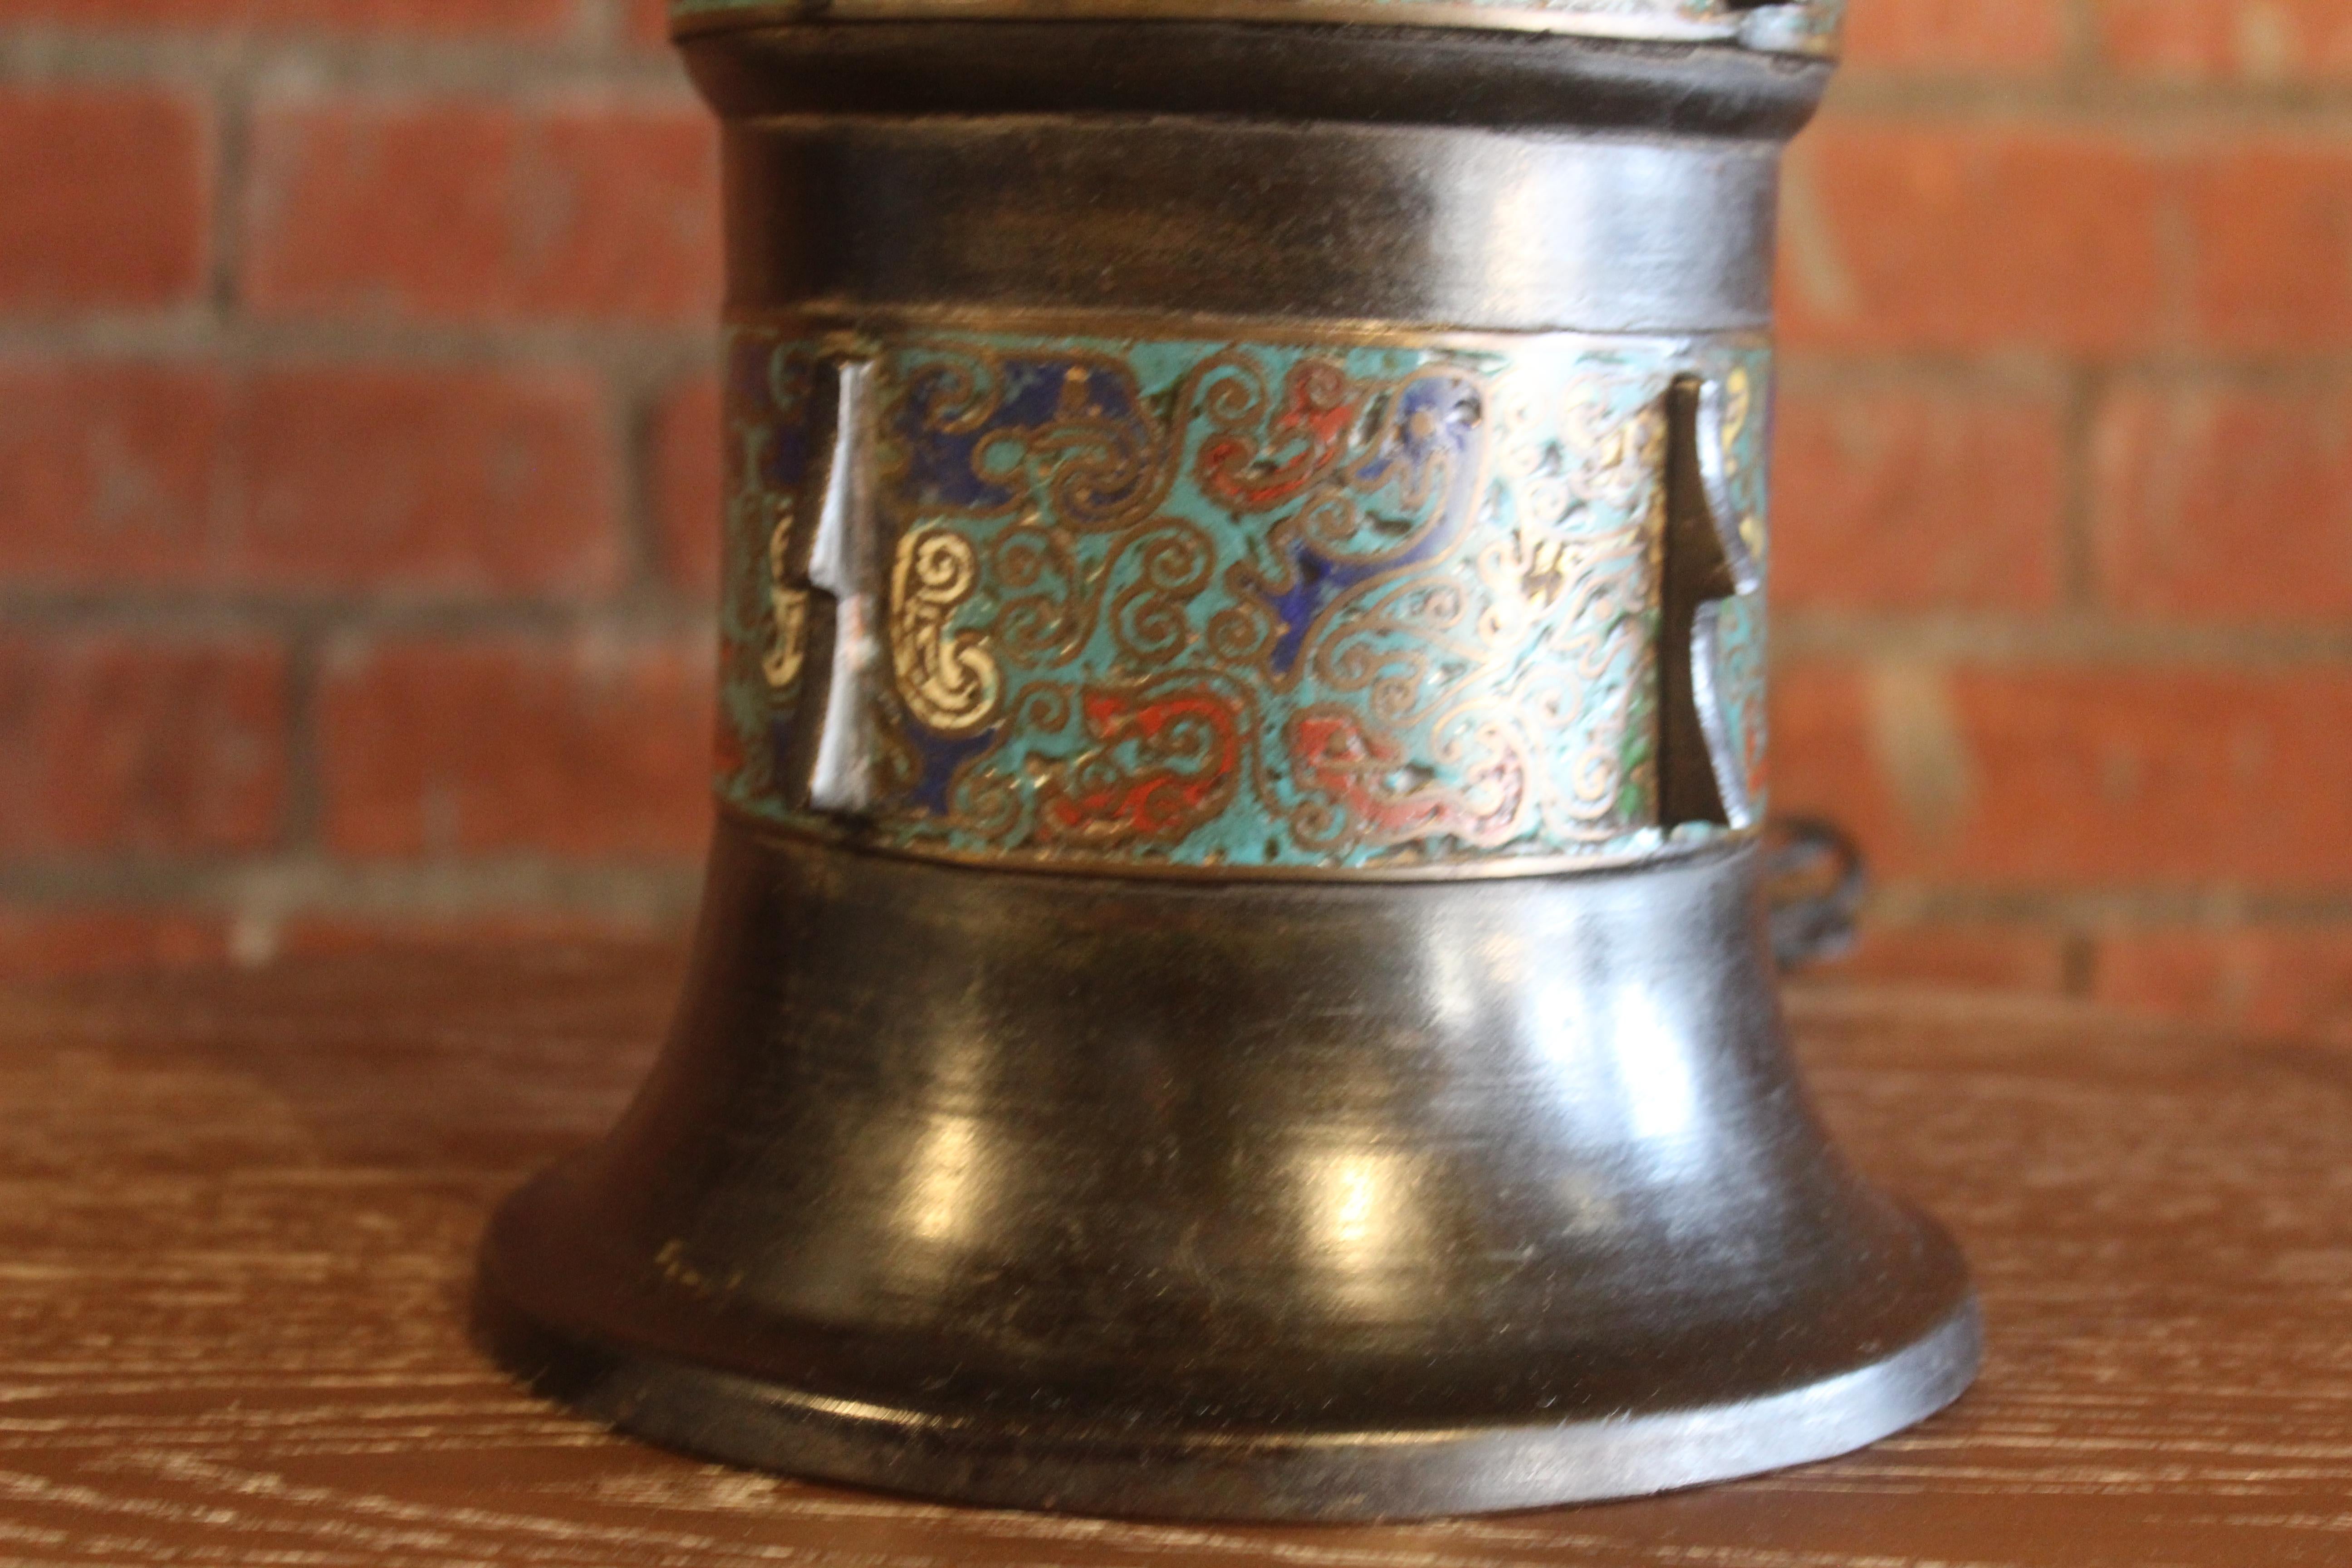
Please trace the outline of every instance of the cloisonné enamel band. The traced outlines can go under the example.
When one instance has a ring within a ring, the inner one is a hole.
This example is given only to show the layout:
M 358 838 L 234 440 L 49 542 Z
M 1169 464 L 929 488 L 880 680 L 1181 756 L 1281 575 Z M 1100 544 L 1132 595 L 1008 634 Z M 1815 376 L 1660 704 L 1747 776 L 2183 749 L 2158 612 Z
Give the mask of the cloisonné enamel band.
M 1767 52 L 1834 56 L 1846 0 L 1803 0 L 1793 4 L 1742 5 L 1731 0 L 669 0 L 672 28 L 680 37 L 717 27 L 814 21 L 1118 20 L 1241 21 L 1259 23 L 1354 24 L 1542 32 L 1641 41 L 1729 43 Z
M 754 823 L 928 858 L 1102 873 L 1364 877 L 1525 874 L 1624 862 L 1746 827 L 1761 809 L 1766 350 L 1760 337 L 1456 332 L 1251 323 L 1144 334 L 1100 321 L 1011 326 L 772 317 L 735 322 L 727 351 L 728 516 L 719 795 Z M 1702 810 L 1686 810 L 1662 767 L 1675 710 L 1696 714 L 1706 748 Z

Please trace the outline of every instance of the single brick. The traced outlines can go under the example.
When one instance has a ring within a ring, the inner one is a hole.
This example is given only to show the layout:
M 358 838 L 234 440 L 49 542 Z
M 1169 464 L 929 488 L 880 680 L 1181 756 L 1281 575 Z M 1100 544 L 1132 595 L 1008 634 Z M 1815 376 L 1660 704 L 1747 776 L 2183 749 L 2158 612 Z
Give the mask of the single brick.
M 2352 392 L 2341 389 L 2244 389 L 2131 384 L 2114 394 L 2099 410 L 2094 437 L 2096 500 L 2094 534 L 2101 597 L 2120 611 L 2164 618 L 2309 622 L 2334 627 L 2352 616 Z
M 206 271 L 210 148 L 206 118 L 197 104 L 176 93 L 144 89 L 88 86 L 46 88 L 0 87 L 0 311 L 37 312 L 93 309 L 146 310 L 189 300 L 203 289 Z
M 162 855 L 262 849 L 278 843 L 287 774 L 288 689 L 286 656 L 276 644 L 255 637 L 186 638 L 91 633 L 0 637 L 0 853 L 26 856 L 112 852 Z
M 2321 1039 L 2338 1046 L 2352 1045 L 2352 930 L 2338 926 L 2305 929 L 2256 927 L 2210 931 L 2123 931 L 2103 938 L 2097 946 L 2094 986 L 2095 997 L 2110 1005 L 2220 1024 L 2252 1031 Z
M 2352 799 L 2330 784 L 2352 772 L 2352 673 L 2332 668 L 2229 670 L 2186 668 L 1947 668 L 1805 659 L 1775 670 L 1773 809 L 1846 823 L 1885 879 L 1998 887 L 2221 885 L 2286 889 L 2326 889 L 2352 885 Z
M 2111 69 L 2119 75 L 2187 81 L 2317 82 L 2352 79 L 2352 12 L 2339 0 L 2100 0 L 2094 12 L 2099 49 Z
M 587 318 L 700 322 L 717 308 L 719 266 L 715 129 L 699 107 L 587 101 L 521 104 L 474 100 L 329 100 L 305 97 L 266 102 L 256 114 L 245 248 L 247 299 L 265 316 L 344 314 L 450 319 Z
M 135 585 L 383 591 L 400 595 L 583 594 L 612 588 L 622 568 L 616 466 L 600 381 L 583 372 L 363 366 L 269 369 L 231 381 L 219 371 L 112 363 L 0 365 L 0 580 L 102 590 Z
M 103 588 L 200 580 L 214 572 L 226 546 L 228 392 L 218 371 L 136 364 L 0 363 L 0 579 L 23 584 Z
M 2020 927 L 1967 924 L 1891 925 L 1864 919 L 1853 952 L 1800 974 L 1805 980 L 2053 994 L 2063 991 L 2066 940 L 2063 931 Z
M 230 957 L 229 921 L 211 911 L 108 908 L 0 907 L 0 979 L 40 979 L 103 974 L 164 967 L 219 963 Z
M 1780 290 L 1783 340 L 1791 345 L 1974 353 L 2011 350 L 2111 352 L 2153 342 L 2163 324 L 2170 177 L 2154 154 L 2123 136 L 2050 127 L 1916 124 L 1832 114 L 1791 147 L 1782 203 Z
M 1936 73 L 1995 71 L 2036 72 L 2053 68 L 2063 62 L 2066 44 L 2065 8 L 2061 0 L 1863 0 L 1849 10 L 1844 31 L 1845 62 L 1849 68 L 1877 68 Z
M 2263 138 L 2202 148 L 2184 170 L 2184 211 L 2195 254 L 2190 330 L 2200 343 L 2226 350 L 2298 353 L 2352 346 L 2352 152 L 2339 137 Z
M 1778 605 L 1855 610 L 2045 609 L 2058 601 L 2064 489 L 2064 411 L 2053 390 L 1931 384 L 1884 384 L 1811 375 L 1790 378 L 1778 399 L 1771 589 Z
M 320 367 L 259 374 L 251 385 L 241 433 L 247 465 L 238 579 L 285 586 L 445 594 L 603 593 L 616 584 L 623 566 L 616 467 L 599 380 L 586 372 Z
M 0 0 L 0 25 L 48 24 L 87 28 L 145 28 L 299 31 L 554 38 L 568 31 L 574 11 L 573 0 Z
M 652 446 L 653 489 L 665 574 L 675 586 L 705 601 L 716 599 L 719 574 L 719 547 L 722 516 L 720 397 L 716 377 L 701 376 L 679 384 L 665 396 L 656 416 Z
M 524 853 L 584 858 L 667 858 L 698 854 L 707 833 L 714 656 L 700 638 L 646 640 L 617 636 L 540 640 L 518 636 L 444 641 L 418 638 L 343 647 L 331 661 L 323 696 L 321 731 L 328 845 L 335 854 L 376 858 Z

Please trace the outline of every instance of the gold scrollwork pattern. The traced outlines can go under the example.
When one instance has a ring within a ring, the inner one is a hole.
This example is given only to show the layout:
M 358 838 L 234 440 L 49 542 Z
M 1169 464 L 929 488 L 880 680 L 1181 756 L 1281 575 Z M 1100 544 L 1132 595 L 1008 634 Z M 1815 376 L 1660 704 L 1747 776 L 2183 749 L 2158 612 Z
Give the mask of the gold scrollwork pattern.
M 982 631 L 951 627 L 954 612 L 973 595 L 981 574 L 975 546 L 963 536 L 941 528 L 920 528 L 904 534 L 898 544 L 891 583 L 890 641 L 898 693 L 913 717 L 930 731 L 944 735 L 963 735 L 980 728 L 993 715 L 1002 687 L 999 669 Z
M 887 563 L 887 691 L 868 715 L 884 780 L 876 809 L 849 826 L 793 810 L 775 781 L 797 706 L 808 604 L 782 576 L 824 333 L 746 325 L 731 334 L 729 412 L 738 527 L 724 628 L 730 650 L 719 785 L 734 806 L 781 826 L 856 835 L 905 853 L 1077 868 L 1331 873 L 1535 869 L 1658 848 L 1656 644 L 1666 486 L 1667 387 L 1689 374 L 1726 380 L 1734 494 L 1751 548 L 1761 557 L 1764 347 L 1751 339 L 1276 333 L 1189 340 L 924 328 L 861 333 L 872 364 L 872 526 Z M 1732 620 L 1734 668 L 1720 673 L 1761 784 L 1760 621 Z
M 808 591 L 787 585 L 786 563 L 793 523 L 793 506 L 785 500 L 774 507 L 775 519 L 769 532 L 767 557 L 769 576 L 768 588 L 772 623 L 769 646 L 761 660 L 761 672 L 770 689 L 781 690 L 794 687 L 806 660 Z

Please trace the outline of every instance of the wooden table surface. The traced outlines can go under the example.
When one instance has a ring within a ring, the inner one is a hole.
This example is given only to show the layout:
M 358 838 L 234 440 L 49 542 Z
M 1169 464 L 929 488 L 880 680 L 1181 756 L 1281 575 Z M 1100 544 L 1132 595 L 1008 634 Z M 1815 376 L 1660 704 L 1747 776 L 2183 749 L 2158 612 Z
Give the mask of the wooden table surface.
M 1463 1568 L 1489 1564 L 1683 1564 L 1701 1568 L 2352 1563 L 2352 1056 L 2138 1025 L 2062 1005 L 1801 991 L 1792 1003 L 1812 1084 L 1849 1151 L 1880 1179 L 1932 1205 L 1969 1250 L 1989 1312 L 1990 1360 L 1979 1385 L 1943 1416 L 1856 1456 L 1758 1480 L 1633 1503 L 1396 1528 L 1159 1527 L 940 1508 L 706 1466 L 608 1436 L 517 1392 L 470 1348 L 464 1329 L 470 1253 L 488 1205 L 529 1169 L 601 1130 L 645 1067 L 676 980 L 666 952 L 599 950 L 365 961 L 0 991 L 0 1563 L 586 1564 L 1281 1564 L 1287 1568 Z

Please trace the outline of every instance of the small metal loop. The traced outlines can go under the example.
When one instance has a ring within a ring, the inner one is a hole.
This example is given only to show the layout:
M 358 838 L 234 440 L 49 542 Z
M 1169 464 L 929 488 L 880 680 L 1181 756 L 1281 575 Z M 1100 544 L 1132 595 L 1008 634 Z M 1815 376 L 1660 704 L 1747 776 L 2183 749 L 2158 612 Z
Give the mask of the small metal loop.
M 1836 824 L 1818 818 L 1774 818 L 1766 824 L 1765 871 L 1770 941 L 1777 967 L 1787 973 L 1844 954 L 1854 945 L 1857 920 L 1869 886 L 1865 859 L 1853 837 Z

